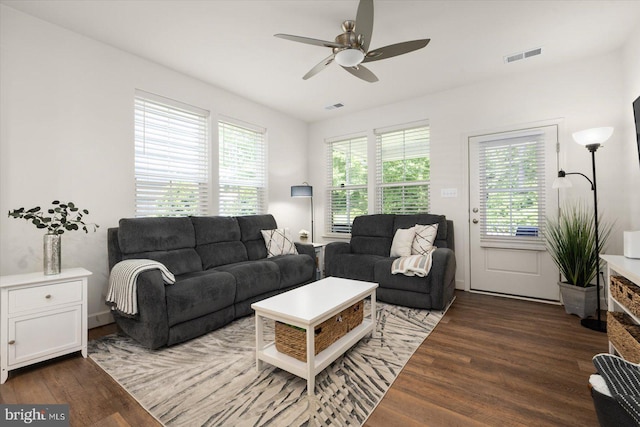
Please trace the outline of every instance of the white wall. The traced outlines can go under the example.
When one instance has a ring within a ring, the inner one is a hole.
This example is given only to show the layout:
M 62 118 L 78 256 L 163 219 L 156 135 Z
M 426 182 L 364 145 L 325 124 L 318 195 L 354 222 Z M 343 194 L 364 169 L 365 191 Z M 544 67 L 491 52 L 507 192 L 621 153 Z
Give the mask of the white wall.
M 106 242 L 106 228 L 117 226 L 119 218 L 134 216 L 134 193 L 133 96 L 136 88 L 178 100 L 210 111 L 213 124 L 221 114 L 267 128 L 269 147 L 269 212 L 274 214 L 280 226 L 288 226 L 296 231 L 307 226 L 308 205 L 291 202 L 288 186 L 306 180 L 307 124 L 153 63 L 0 5 L 1 50 L 0 55 L 0 195 L 0 248 L 0 274 L 5 275 L 42 270 L 42 231 L 25 221 L 6 218 L 6 212 L 15 208 L 49 204 L 54 199 L 73 202 L 91 212 L 87 219 L 100 225 L 98 233 L 64 233 L 62 241 L 63 267 L 82 266 L 93 272 L 89 285 L 90 326 L 107 321 L 104 299 L 108 276 Z M 217 132 L 213 126 L 212 138 L 213 152 L 217 152 Z M 212 170 L 214 189 L 218 179 L 215 166 Z M 218 212 L 215 202 L 211 213 Z
M 631 107 L 632 102 L 640 96 L 640 28 L 639 26 L 629 39 L 623 49 L 623 76 L 624 90 L 621 98 L 624 117 L 624 142 L 626 155 L 624 162 L 625 166 L 622 170 L 627 172 L 623 176 L 625 181 L 629 184 L 630 191 L 628 195 L 629 201 L 629 216 L 631 220 L 630 227 L 626 230 L 640 230 L 640 164 L 638 161 L 638 151 L 633 113 Z
M 309 153 L 310 159 L 324 159 L 326 138 L 366 131 L 376 128 L 426 119 L 430 121 L 432 171 L 431 212 L 445 215 L 454 221 L 458 267 L 456 275 L 458 289 L 465 286 L 465 266 L 468 256 L 468 221 L 467 136 L 552 119 L 561 119 L 560 152 L 560 166 L 569 171 L 582 171 L 589 176 L 592 171 L 589 152 L 571 140 L 571 132 L 592 127 L 610 125 L 620 129 L 626 118 L 621 109 L 622 83 L 621 52 L 616 52 L 604 56 L 582 60 L 534 72 L 525 72 L 526 62 L 513 64 L 524 72 L 509 77 L 445 91 L 366 111 L 315 123 L 310 126 Z M 624 134 L 616 132 L 606 147 L 597 152 L 599 199 L 599 208 L 606 214 L 617 217 L 618 230 L 627 229 L 630 223 L 627 194 L 637 194 L 637 186 L 620 179 L 621 162 L 626 169 L 633 165 L 625 161 L 626 148 L 621 146 Z M 310 177 L 317 187 L 327 182 L 322 160 L 312 160 L 310 164 Z M 583 198 L 589 203 L 593 198 L 586 180 L 583 185 L 578 181 L 563 197 Z M 324 230 L 323 212 L 325 200 L 324 196 L 316 198 L 316 215 L 319 230 Z M 622 232 L 617 230 L 610 244 L 610 253 L 622 253 Z M 440 193 L 442 188 L 458 188 L 458 198 L 441 198 Z

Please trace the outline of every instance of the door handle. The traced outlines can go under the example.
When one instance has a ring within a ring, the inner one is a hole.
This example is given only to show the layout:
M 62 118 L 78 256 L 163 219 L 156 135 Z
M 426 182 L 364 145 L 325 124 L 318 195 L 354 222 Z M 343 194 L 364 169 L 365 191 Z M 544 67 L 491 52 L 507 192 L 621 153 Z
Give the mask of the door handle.
M 475 218 L 471 221 L 475 224 L 477 224 L 479 222 L 477 218 L 476 220 Z

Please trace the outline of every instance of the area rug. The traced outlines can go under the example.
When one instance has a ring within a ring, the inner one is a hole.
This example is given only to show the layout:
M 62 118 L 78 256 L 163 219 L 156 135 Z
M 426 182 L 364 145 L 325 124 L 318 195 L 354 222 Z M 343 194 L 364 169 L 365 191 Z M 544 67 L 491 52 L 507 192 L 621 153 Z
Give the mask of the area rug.
M 267 364 L 261 372 L 256 372 L 255 355 L 255 325 L 253 316 L 242 318 L 220 329 L 182 344 L 154 351 L 143 348 L 130 338 L 121 334 L 114 334 L 89 342 L 89 356 L 122 386 L 148 411 L 159 421 L 166 426 L 361 426 L 373 411 L 411 356 L 442 318 L 444 312 L 428 311 L 377 303 L 377 330 L 375 334 L 367 336 L 317 376 L 315 395 L 311 397 L 307 395 L 306 380 Z M 273 327 L 271 322 L 265 322 L 266 338 L 273 340 Z

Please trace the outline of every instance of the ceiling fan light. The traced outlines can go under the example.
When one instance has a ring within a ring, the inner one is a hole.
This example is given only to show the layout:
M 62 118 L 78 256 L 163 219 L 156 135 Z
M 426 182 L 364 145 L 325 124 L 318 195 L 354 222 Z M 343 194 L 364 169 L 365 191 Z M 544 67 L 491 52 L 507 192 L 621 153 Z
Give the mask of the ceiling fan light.
M 364 53 L 360 49 L 352 48 L 348 48 L 343 50 L 342 50 L 335 54 L 335 61 L 340 65 L 344 67 L 353 67 L 359 64 L 363 61 L 364 57 Z

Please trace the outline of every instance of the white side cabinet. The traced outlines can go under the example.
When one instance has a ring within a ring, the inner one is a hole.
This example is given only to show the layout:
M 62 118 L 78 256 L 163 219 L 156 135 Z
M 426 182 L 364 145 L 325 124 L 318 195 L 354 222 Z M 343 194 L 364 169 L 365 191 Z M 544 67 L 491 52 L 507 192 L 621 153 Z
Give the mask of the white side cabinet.
M 633 259 L 618 255 L 600 255 L 600 257 L 607 262 L 607 274 L 606 283 L 608 307 L 608 311 L 621 311 L 626 313 L 636 324 L 640 324 L 640 318 L 632 313 L 627 307 L 612 297 L 610 290 L 610 276 L 615 275 L 623 276 L 637 286 L 640 286 L 640 259 Z M 614 354 L 618 354 L 613 345 L 609 341 L 609 353 Z
M 93 273 L 82 268 L 63 269 L 58 275 L 45 275 L 41 272 L 6 276 L 0 276 L 0 360 L 1 374 L 0 385 L 6 381 L 9 371 L 18 368 L 80 350 L 83 356 L 87 358 L 87 293 L 88 277 Z

